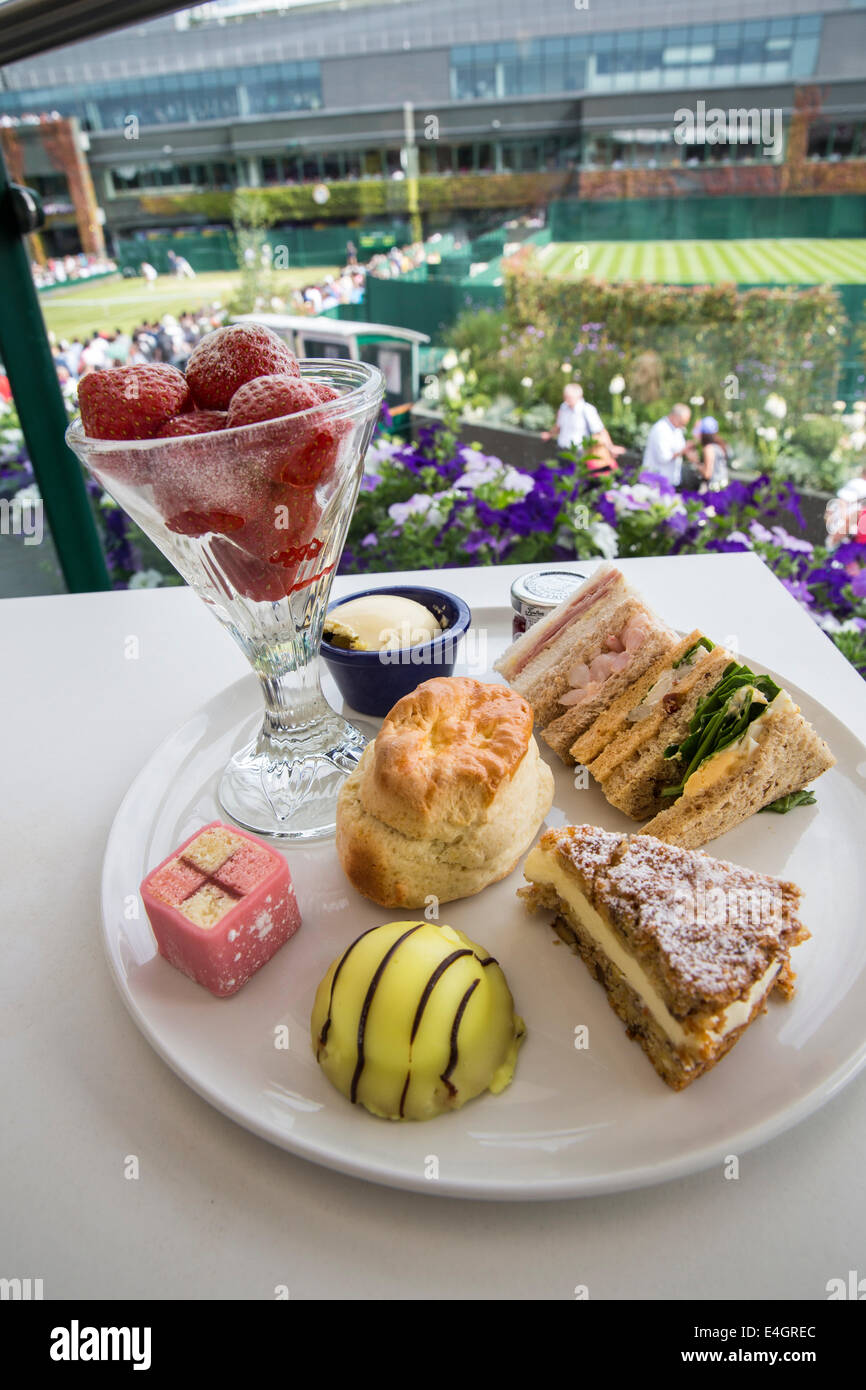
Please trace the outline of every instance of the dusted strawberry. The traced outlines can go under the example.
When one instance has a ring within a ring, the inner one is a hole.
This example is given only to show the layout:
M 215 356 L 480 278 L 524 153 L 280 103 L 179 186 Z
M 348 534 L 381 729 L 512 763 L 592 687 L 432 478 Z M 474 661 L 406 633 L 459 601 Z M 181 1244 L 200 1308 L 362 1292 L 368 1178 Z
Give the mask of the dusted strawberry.
M 266 558 L 277 563 L 281 553 L 294 546 L 305 544 L 313 538 L 321 517 L 321 508 L 317 503 L 313 489 L 303 490 L 282 485 L 275 487 L 272 507 L 273 525 L 269 527 L 270 537 Z
M 298 374 L 275 373 L 249 381 L 238 389 L 231 401 L 228 412 L 228 425 L 232 428 L 284 417 L 315 408 L 321 402 L 313 383 L 305 382 Z
M 254 324 L 238 324 L 218 328 L 201 339 L 189 357 L 187 364 L 187 380 L 196 404 L 201 409 L 226 410 L 238 389 L 255 378 L 277 374 L 299 377 L 300 373 L 296 358 L 283 340 L 268 328 Z
M 244 516 L 213 508 L 206 510 L 198 511 L 190 509 L 178 512 L 166 519 L 166 527 L 175 533 L 193 537 L 200 537 L 209 533 L 224 534 L 236 532 L 245 526 Z
M 86 374 L 79 383 L 78 396 L 84 432 L 88 438 L 123 440 L 149 439 L 155 437 L 168 420 L 182 412 L 189 404 L 189 389 L 183 375 L 173 366 L 166 364 L 148 364 L 110 368 Z
M 165 440 L 151 448 L 151 476 L 155 506 L 169 529 L 183 535 L 198 536 L 211 532 L 223 534 L 234 533 L 250 522 L 272 515 L 274 486 L 267 473 L 267 462 L 256 449 L 242 443 L 221 431 Z
M 297 488 L 311 488 L 328 476 L 336 464 L 340 440 L 351 427 L 348 422 L 329 419 L 325 412 L 309 413 L 325 403 L 320 392 L 333 390 L 319 383 L 310 383 L 285 375 L 275 375 L 248 382 L 233 396 L 228 415 L 229 428 L 276 420 L 281 422 L 280 430 L 270 433 L 266 446 L 271 457 L 271 473 L 274 478 Z
M 340 394 L 335 388 L 326 383 L 310 381 L 309 384 L 321 402 L 328 402 L 338 399 Z
M 214 410 L 198 410 L 194 409 L 169 420 L 159 431 L 159 438 L 175 437 L 219 431 L 227 427 L 227 412 Z

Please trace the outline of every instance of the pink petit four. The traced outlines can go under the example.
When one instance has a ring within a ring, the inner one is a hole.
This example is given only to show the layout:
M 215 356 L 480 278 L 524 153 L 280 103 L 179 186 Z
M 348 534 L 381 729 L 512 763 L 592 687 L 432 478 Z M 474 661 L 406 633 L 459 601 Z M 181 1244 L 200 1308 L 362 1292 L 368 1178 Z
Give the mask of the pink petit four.
M 300 928 L 301 918 L 288 867 L 282 855 L 244 831 L 215 822 L 198 831 L 147 876 L 141 884 L 141 895 L 162 956 L 178 969 L 221 998 L 235 993 Z

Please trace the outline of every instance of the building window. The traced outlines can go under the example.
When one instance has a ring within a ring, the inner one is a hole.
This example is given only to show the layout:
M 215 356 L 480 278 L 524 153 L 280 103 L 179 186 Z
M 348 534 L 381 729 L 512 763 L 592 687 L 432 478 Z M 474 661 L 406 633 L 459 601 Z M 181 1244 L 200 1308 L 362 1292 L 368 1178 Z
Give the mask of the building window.
M 451 50 L 451 91 L 455 101 L 582 90 L 598 92 L 710 87 L 734 83 L 782 81 L 814 74 L 821 33 L 821 15 L 685 26 L 522 41 L 518 43 L 465 45 Z

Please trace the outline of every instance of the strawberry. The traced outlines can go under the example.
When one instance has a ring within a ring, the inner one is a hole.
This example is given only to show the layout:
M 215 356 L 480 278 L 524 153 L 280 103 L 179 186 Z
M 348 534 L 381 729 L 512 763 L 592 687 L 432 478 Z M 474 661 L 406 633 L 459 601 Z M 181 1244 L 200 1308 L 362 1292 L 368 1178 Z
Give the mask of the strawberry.
M 320 401 L 311 383 L 306 382 L 297 375 L 285 373 L 274 373 L 249 381 L 237 390 L 230 403 L 228 414 L 228 427 L 232 428 L 284 417 L 314 408 Z
M 340 394 L 336 389 L 325 383 L 310 381 L 309 384 L 321 402 L 326 402 L 338 399 Z
M 296 488 L 309 488 L 326 479 L 336 466 L 340 440 L 351 428 L 349 422 L 329 419 L 325 411 L 309 414 L 325 402 L 319 392 L 333 389 L 318 383 L 310 383 L 285 375 L 274 375 L 246 383 L 233 397 L 228 414 L 229 428 L 276 420 L 280 421 L 280 429 L 268 432 L 269 471 L 275 479 Z
M 166 519 L 166 528 L 175 533 L 191 537 L 200 537 L 209 533 L 224 534 L 240 530 L 246 524 L 243 517 L 233 513 L 212 508 L 207 510 L 197 511 L 192 509 L 179 512 Z
M 212 410 L 198 410 L 194 409 L 178 415 L 169 420 L 159 431 L 159 438 L 175 437 L 219 431 L 227 427 L 227 412 Z
M 268 328 L 255 324 L 238 324 L 219 328 L 209 333 L 196 345 L 187 362 L 187 380 L 196 404 L 201 409 L 226 410 L 235 393 L 246 383 L 259 377 L 280 374 L 299 378 L 300 374 L 296 358 L 283 340 Z
M 272 513 L 273 484 L 267 475 L 265 463 L 252 449 L 241 450 L 220 430 L 213 433 L 196 433 L 180 438 L 168 438 L 152 448 L 151 469 L 154 503 L 169 529 L 180 534 L 196 536 L 211 532 L 235 532 L 251 521 Z
M 83 429 L 88 438 L 120 440 L 150 439 L 156 436 L 167 421 L 184 410 L 189 400 L 189 389 L 181 372 L 167 364 L 149 364 L 133 366 L 121 366 L 88 373 L 79 382 L 78 395 Z

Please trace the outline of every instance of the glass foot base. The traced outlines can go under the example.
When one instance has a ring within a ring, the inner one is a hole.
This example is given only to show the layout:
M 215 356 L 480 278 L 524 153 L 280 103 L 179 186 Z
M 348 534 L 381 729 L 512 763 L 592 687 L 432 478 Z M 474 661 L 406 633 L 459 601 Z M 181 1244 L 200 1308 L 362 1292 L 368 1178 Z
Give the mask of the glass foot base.
M 366 744 L 375 734 L 375 728 L 360 722 L 359 728 L 333 713 L 301 729 L 293 730 L 290 738 L 282 738 L 263 731 L 235 755 L 226 767 L 219 784 L 218 799 L 225 813 L 242 827 L 258 834 L 296 841 L 322 838 L 335 833 L 337 796 L 344 779 L 355 769 Z

